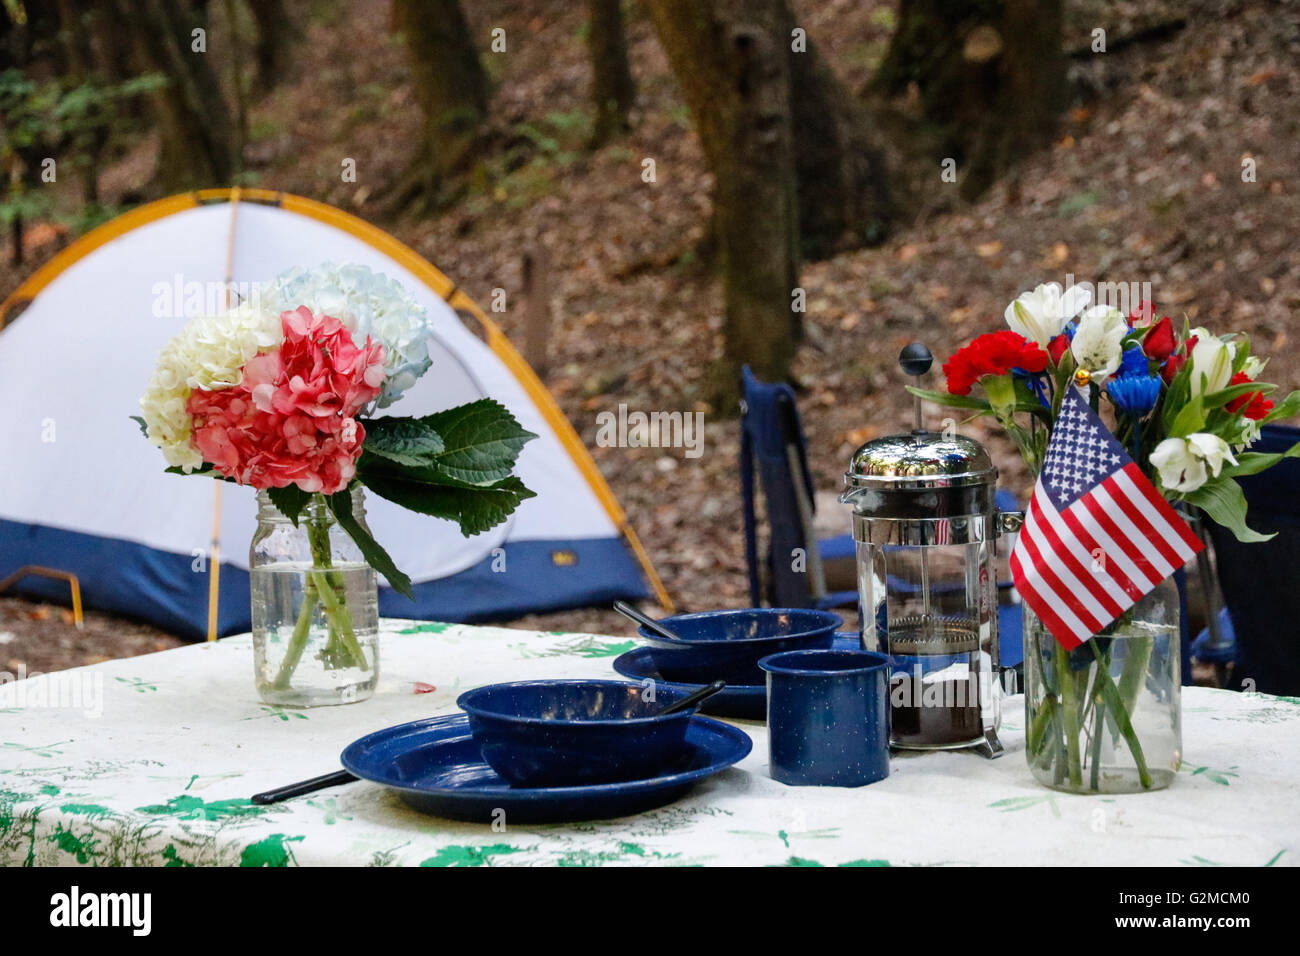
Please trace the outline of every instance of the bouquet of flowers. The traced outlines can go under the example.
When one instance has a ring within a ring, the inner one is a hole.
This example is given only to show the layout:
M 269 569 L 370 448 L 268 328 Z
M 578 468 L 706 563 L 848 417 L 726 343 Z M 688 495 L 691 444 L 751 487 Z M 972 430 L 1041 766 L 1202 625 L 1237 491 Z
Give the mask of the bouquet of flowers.
M 1262 471 L 1285 457 L 1300 455 L 1300 444 L 1279 455 L 1248 451 L 1264 424 L 1300 412 L 1300 391 L 1274 402 L 1275 385 L 1259 380 L 1266 362 L 1252 355 L 1250 339 L 1240 334 L 1219 335 L 1183 320 L 1181 328 L 1145 301 L 1126 316 L 1112 306 L 1092 303 L 1090 290 L 1050 283 L 1021 295 L 1004 310 L 1008 329 L 978 336 L 944 364 L 947 391 L 908 390 L 936 403 L 994 417 L 1016 445 L 1032 474 L 1039 474 L 1068 389 L 1083 389 L 1092 411 L 1112 420 L 1111 432 L 1164 498 L 1181 508 L 1196 508 L 1246 542 L 1268 539 L 1246 524 L 1246 500 L 1236 478 Z M 1066 652 L 1026 608 L 1025 620 L 1027 755 L 1035 774 L 1051 785 L 1083 792 L 1166 786 L 1180 762 L 1177 672 L 1177 602 L 1168 579 L 1120 613 L 1093 638 Z M 1075 572 L 1104 578 L 1110 574 L 1094 550 L 1091 573 L 1085 563 Z
M 1264 424 L 1300 413 L 1300 390 L 1274 404 L 1275 385 L 1257 380 L 1267 362 L 1252 355 L 1250 339 L 1236 333 L 1220 336 L 1184 321 L 1180 330 L 1167 315 L 1156 319 L 1153 303 L 1143 302 L 1126 317 L 1112 305 L 1092 305 L 1090 290 L 1049 283 L 1019 296 L 1004 312 L 1009 329 L 978 336 L 943 365 L 948 391 L 908 390 L 937 403 L 995 417 L 1015 444 L 1033 475 L 1038 474 L 1067 386 L 1087 388 L 1094 412 L 1104 398 L 1115 420 L 1114 434 L 1166 498 L 1196 507 L 1244 541 L 1266 540 L 1245 524 L 1246 502 L 1235 477 L 1261 472 L 1285 456 L 1300 455 L 1300 446 L 1280 455 L 1248 452 Z M 985 392 L 982 399 L 971 394 L 976 384 Z
M 429 368 L 430 321 L 425 309 L 397 282 L 363 266 L 327 264 L 309 271 L 294 269 L 255 289 L 247 300 L 220 314 L 195 317 L 164 349 L 141 401 L 143 417 L 137 419 L 149 441 L 161 449 L 171 472 L 219 478 L 265 491 L 273 505 L 295 525 L 307 520 L 313 567 L 308 577 L 299 621 L 305 622 L 323 606 L 337 655 L 350 666 L 367 666 L 356 650 L 350 610 L 329 582 L 329 525 L 336 524 L 353 540 L 367 563 L 403 595 L 412 596 L 411 583 L 352 512 L 352 489 L 358 485 L 415 512 L 456 521 L 465 536 L 476 534 L 503 522 L 531 492 L 512 473 L 520 449 L 532 437 L 499 402 L 484 399 L 422 417 L 371 416 L 397 401 Z M 294 640 L 306 640 L 306 624 L 294 630 Z

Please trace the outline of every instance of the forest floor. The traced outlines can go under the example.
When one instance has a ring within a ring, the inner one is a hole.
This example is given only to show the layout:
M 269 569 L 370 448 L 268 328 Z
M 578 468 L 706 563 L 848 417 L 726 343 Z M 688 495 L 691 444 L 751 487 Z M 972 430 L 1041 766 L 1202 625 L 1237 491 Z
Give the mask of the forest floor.
M 303 1 L 311 13 L 295 77 L 251 109 L 246 160 L 254 184 L 318 198 L 374 221 L 427 257 L 485 306 L 497 288 L 519 304 L 522 254 L 540 243 L 549 252 L 553 329 L 546 382 L 590 448 L 681 609 L 695 610 L 748 604 L 741 526 L 736 410 L 705 403 L 707 360 L 720 352 L 721 289 L 693 260 L 709 210 L 710 174 L 650 23 L 634 4 L 628 26 L 632 69 L 640 90 L 631 133 L 590 153 L 583 6 L 562 0 L 479 0 L 466 6 L 478 37 L 504 27 L 508 52 L 483 55 L 497 87 L 493 108 L 494 141 L 463 200 L 436 219 L 386 216 L 382 194 L 406 164 L 419 122 L 400 45 L 389 35 L 386 0 Z M 898 228 L 884 245 L 804 265 L 807 341 L 793 362 L 826 533 L 848 531 L 847 516 L 832 498 L 854 447 L 872 437 L 909 427 L 911 406 L 894 359 L 903 344 L 920 339 L 942 359 L 975 335 L 1001 327 L 1006 303 L 1040 281 L 1146 283 L 1163 314 L 1250 334 L 1259 353 L 1277 357 L 1269 376 L 1286 390 L 1300 386 L 1300 363 L 1288 361 L 1300 302 L 1300 246 L 1293 240 L 1300 215 L 1300 5 L 1252 0 L 1151 2 L 1071 2 L 1066 48 L 1087 52 L 1094 28 L 1106 29 L 1109 53 L 1080 52 L 1071 61 L 1074 98 L 1056 139 L 1029 155 L 1014 175 L 973 205 L 950 200 L 936 163 L 934 208 Z M 120 627 L 106 640 L 73 640 L 62 615 L 12 600 L 0 602 L 0 659 L 42 661 L 44 669 L 161 646 L 174 639 Z M 893 25 L 893 2 L 795 2 L 809 35 L 853 89 L 861 89 L 883 52 Z M 595 447 L 596 415 L 622 405 L 646 411 L 703 411 L 706 418 L 704 455 L 686 459 L 681 449 Z M 137 142 L 103 178 L 106 196 L 149 190 L 153 143 Z M 523 627 L 631 633 L 611 611 L 591 609 L 525 618 Z M 1009 447 L 976 422 L 962 428 L 990 445 L 1008 486 L 1027 492 L 1027 474 Z M 24 269 L 0 271 L 2 294 L 54 249 L 35 246 Z M 521 308 L 494 316 L 515 339 L 522 340 Z M 342 182 L 340 165 L 355 159 L 357 182 Z M 1148 30 L 1174 16 L 1184 22 L 1171 31 Z M 645 159 L 654 159 L 655 182 L 642 181 Z M 90 614 L 93 633 L 113 626 Z

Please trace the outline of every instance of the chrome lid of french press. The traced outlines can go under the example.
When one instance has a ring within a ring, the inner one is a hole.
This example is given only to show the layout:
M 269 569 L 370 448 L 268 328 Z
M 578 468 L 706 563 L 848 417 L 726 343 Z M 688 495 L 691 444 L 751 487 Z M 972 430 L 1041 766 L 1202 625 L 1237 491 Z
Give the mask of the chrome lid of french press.
M 958 544 L 995 538 L 998 524 L 995 496 L 998 473 L 987 451 L 979 442 L 950 430 L 935 432 L 923 429 L 919 397 L 916 401 L 916 427 L 910 432 L 873 439 L 856 449 L 844 478 L 845 489 L 838 500 L 854 505 L 854 538 L 874 544 L 927 546 L 942 543 Z M 899 359 L 904 371 L 917 376 L 924 374 L 933 362 L 928 349 L 918 344 L 906 347 Z

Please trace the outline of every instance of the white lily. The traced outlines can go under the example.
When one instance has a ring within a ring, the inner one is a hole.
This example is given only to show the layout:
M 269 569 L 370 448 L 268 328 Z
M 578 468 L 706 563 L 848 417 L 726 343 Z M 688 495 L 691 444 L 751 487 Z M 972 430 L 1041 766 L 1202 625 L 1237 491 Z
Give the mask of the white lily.
M 1237 464 L 1231 449 L 1223 439 L 1209 433 L 1196 433 L 1185 438 L 1169 438 L 1159 443 L 1150 455 L 1150 462 L 1156 467 L 1161 483 L 1167 490 L 1184 493 L 1194 491 L 1206 483 L 1209 477 L 1217 477 L 1221 472 L 1225 461 Z
M 1077 365 L 1091 373 L 1091 382 L 1099 385 L 1112 375 L 1120 367 L 1123 351 L 1122 342 L 1128 331 L 1128 326 L 1122 314 L 1112 306 L 1098 305 L 1087 309 L 1079 320 L 1078 327 L 1071 343 L 1071 350 Z
M 1196 328 L 1190 333 L 1198 338 L 1191 355 L 1190 393 L 1193 398 L 1219 391 L 1227 387 L 1233 374 L 1232 369 L 1235 353 L 1235 345 L 1223 341 L 1205 328 Z
M 1237 462 L 1230 447 L 1225 440 L 1215 435 L 1207 433 L 1195 433 L 1187 437 L 1187 441 L 1196 456 L 1205 461 L 1207 467 L 1213 477 L 1218 477 L 1226 460 L 1235 466 Z
M 1077 286 L 1072 286 L 1063 292 L 1060 285 L 1056 283 L 1039 284 L 1032 292 L 1021 293 L 1004 311 L 1004 316 L 1011 330 L 1042 347 L 1046 347 L 1050 340 L 1061 333 L 1066 324 L 1091 303 L 1091 290 Z

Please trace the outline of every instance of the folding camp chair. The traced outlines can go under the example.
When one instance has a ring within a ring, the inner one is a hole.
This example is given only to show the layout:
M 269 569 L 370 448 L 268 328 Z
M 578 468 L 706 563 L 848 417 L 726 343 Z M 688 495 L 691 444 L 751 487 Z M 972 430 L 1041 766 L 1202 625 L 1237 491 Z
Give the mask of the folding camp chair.
M 1291 458 L 1262 473 L 1238 479 L 1247 500 L 1247 522 L 1254 530 L 1277 535 L 1267 542 L 1242 544 L 1228 530 L 1207 521 L 1217 560 L 1218 577 L 1236 644 L 1232 687 L 1282 695 L 1300 695 L 1300 659 L 1294 651 L 1300 624 L 1300 589 L 1296 585 L 1296 569 L 1300 564 L 1300 459 Z M 1300 440 L 1300 428 L 1267 425 L 1251 450 L 1268 453 L 1283 452 Z
M 807 462 L 806 444 L 792 388 L 787 384 L 762 384 L 746 366 L 742 372 L 742 427 L 740 460 L 746 552 L 751 601 L 755 607 L 765 602 L 778 607 L 838 607 L 855 605 L 857 597 L 856 589 L 827 590 L 827 563 L 834 563 L 846 583 L 854 579 L 855 546 L 850 533 L 818 541 L 813 531 L 814 487 Z M 765 499 L 770 538 L 763 564 L 767 575 L 761 574 L 758 551 L 754 483 L 756 469 Z

